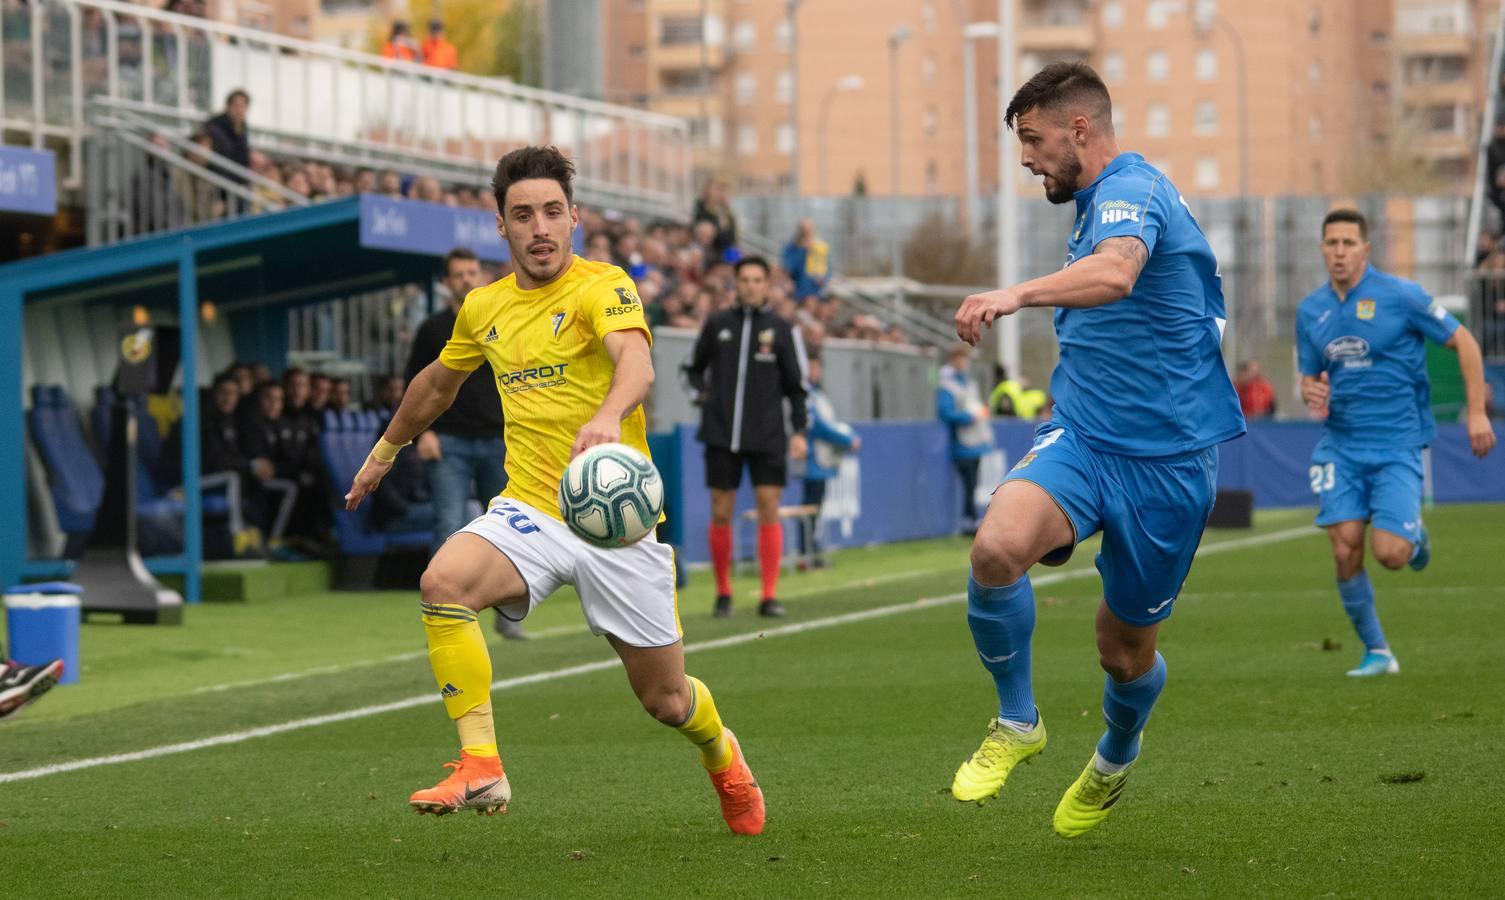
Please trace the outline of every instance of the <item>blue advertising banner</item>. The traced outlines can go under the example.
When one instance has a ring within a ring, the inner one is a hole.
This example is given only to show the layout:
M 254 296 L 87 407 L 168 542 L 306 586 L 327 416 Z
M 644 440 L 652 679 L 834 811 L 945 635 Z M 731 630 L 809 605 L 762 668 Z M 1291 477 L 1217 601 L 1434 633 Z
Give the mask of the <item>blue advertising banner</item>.
M 442 256 L 456 247 L 469 248 L 481 259 L 490 262 L 505 262 L 509 260 L 509 249 L 497 233 L 495 214 L 487 210 L 452 207 L 443 205 L 363 193 L 360 202 L 360 245 L 364 247 L 435 256 Z M 573 249 L 577 254 L 584 250 L 584 229 L 577 228 L 572 236 Z
M 11 146 L 0 146 L 0 211 L 26 213 L 50 216 L 57 213 L 56 179 L 54 154 L 50 151 L 39 151 Z

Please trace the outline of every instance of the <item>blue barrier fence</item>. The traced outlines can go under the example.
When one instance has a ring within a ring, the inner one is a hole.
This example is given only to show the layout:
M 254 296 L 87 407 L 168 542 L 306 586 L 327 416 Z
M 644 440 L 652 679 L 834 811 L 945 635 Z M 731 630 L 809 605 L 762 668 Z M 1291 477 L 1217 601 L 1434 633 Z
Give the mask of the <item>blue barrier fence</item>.
M 847 460 L 840 475 L 828 488 L 826 532 L 833 546 L 849 546 L 933 537 L 955 533 L 960 515 L 961 487 L 950 463 L 945 429 L 935 422 L 865 423 L 854 426 L 862 441 L 862 451 Z M 1219 488 L 1252 490 L 1257 508 L 1313 506 L 1308 473 L 1310 454 L 1323 430 L 1318 423 L 1254 423 L 1245 437 L 1222 445 Z M 705 487 L 703 447 L 695 440 L 694 426 L 678 426 L 673 432 L 652 436 L 651 447 L 667 486 L 668 540 L 678 546 L 684 561 L 708 562 L 709 493 Z M 1473 457 L 1462 425 L 1442 424 L 1432 450 L 1433 491 L 1436 502 L 1505 502 L 1505 453 L 1497 452 L 1482 461 Z M 1004 421 L 995 425 L 1000 456 L 984 467 L 983 483 L 990 488 L 1032 444 L 1035 422 Z M 786 506 L 800 503 L 802 487 L 794 474 L 783 498 Z M 745 483 L 738 494 L 738 516 L 753 505 L 751 488 Z M 739 554 L 752 543 L 739 540 Z

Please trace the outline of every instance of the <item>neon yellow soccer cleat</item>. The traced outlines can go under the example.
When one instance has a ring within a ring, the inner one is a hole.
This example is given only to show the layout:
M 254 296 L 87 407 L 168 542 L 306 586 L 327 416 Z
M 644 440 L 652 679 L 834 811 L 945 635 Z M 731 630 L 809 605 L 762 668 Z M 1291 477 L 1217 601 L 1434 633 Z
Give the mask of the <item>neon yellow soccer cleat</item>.
M 952 796 L 961 801 L 974 801 L 980 803 L 998 795 L 1013 768 L 1021 762 L 1027 762 L 1045 748 L 1047 736 L 1042 720 L 1038 721 L 1032 730 L 1021 734 L 995 718 L 990 724 L 990 730 L 979 748 L 957 771 L 951 787 Z
M 1093 828 L 1105 819 L 1119 798 L 1134 764 L 1112 775 L 1101 773 L 1095 766 L 1096 754 L 1082 773 L 1063 796 L 1054 813 L 1053 824 L 1055 832 L 1065 838 L 1077 837 Z

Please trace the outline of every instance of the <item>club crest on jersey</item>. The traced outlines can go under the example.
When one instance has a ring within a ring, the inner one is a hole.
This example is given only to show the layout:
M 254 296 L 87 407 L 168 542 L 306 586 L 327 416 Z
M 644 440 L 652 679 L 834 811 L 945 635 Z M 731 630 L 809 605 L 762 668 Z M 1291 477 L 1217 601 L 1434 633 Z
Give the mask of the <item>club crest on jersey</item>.
M 1357 300 L 1356 311 L 1356 318 L 1360 320 L 1372 320 L 1375 315 L 1375 300 L 1366 298 Z
M 554 336 L 557 337 L 566 315 L 564 309 L 556 309 L 551 310 L 550 317 L 552 324 L 552 331 Z
M 1101 224 L 1112 224 L 1125 221 L 1140 222 L 1141 207 L 1137 204 L 1120 200 L 1111 200 L 1098 205 L 1098 209 L 1101 214 Z
M 492 325 L 483 339 L 483 343 L 491 343 L 499 340 L 499 335 L 496 326 Z
M 1027 453 L 1013 466 L 1011 471 L 1017 471 L 1025 468 L 1036 459 L 1037 455 L 1034 451 Z

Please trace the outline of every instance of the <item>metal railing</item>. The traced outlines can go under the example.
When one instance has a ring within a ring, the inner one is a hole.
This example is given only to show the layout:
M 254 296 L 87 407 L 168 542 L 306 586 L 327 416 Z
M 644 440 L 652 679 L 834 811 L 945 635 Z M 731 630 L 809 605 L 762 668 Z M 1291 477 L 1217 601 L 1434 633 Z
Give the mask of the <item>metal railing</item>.
M 170 131 L 161 130 L 149 120 L 106 106 L 97 106 L 89 118 L 97 127 L 85 145 L 86 164 L 85 199 L 87 242 L 93 245 L 265 211 L 308 205 L 310 199 Z
M 692 204 L 688 124 L 682 119 L 525 87 L 503 79 L 474 76 L 337 48 L 113 0 L 36 0 L 24 5 L 8 0 L 0 4 L 0 130 L 21 135 L 35 147 L 57 147 L 66 189 L 81 188 L 89 101 L 100 96 L 134 105 L 137 111 L 197 122 L 216 114 L 229 90 L 241 88 L 252 95 L 248 123 L 254 144 L 266 138 L 339 149 L 354 158 L 439 163 L 469 173 L 488 170 L 502 153 L 525 144 L 553 143 L 576 161 L 581 202 L 649 215 L 683 217 Z

